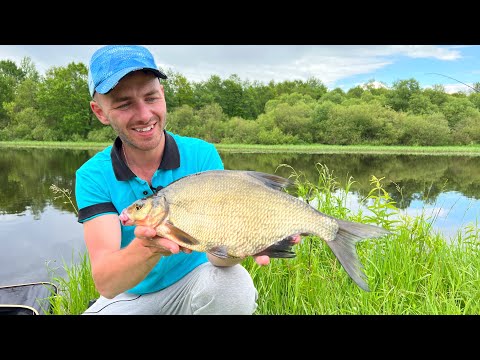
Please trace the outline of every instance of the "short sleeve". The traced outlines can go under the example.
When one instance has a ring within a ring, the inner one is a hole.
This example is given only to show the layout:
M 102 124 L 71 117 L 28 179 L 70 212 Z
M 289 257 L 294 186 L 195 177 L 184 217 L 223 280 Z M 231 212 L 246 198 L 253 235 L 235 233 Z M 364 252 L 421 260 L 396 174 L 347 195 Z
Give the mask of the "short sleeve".
M 102 214 L 109 213 L 118 213 L 112 201 L 108 187 L 102 173 L 98 167 L 84 165 L 76 171 L 75 195 L 79 210 L 78 221 L 82 223 L 85 221 Z

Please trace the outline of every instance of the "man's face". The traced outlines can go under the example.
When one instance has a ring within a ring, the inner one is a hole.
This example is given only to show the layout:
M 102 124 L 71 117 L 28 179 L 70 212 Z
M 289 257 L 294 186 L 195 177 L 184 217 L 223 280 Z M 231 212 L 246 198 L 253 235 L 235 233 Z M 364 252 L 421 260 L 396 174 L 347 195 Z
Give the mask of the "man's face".
M 100 94 L 95 94 L 95 101 L 91 103 L 91 107 L 99 120 L 106 125 L 111 125 L 123 142 L 142 150 L 151 150 L 158 146 L 162 138 L 166 120 L 166 104 L 164 96 L 164 90 L 158 79 L 153 73 L 146 71 L 135 71 L 124 77 L 109 93 L 104 95 Z

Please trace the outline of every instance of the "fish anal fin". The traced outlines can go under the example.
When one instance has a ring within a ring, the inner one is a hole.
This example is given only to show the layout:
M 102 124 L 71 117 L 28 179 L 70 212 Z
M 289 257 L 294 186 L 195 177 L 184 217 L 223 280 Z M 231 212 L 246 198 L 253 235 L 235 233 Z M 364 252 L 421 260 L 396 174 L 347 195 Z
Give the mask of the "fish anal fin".
M 165 222 L 165 223 L 161 225 L 161 229 L 157 229 L 157 233 L 161 236 L 165 236 L 163 237 L 169 238 L 176 242 L 182 246 L 191 246 L 198 245 L 199 241 L 190 235 L 169 222 Z
M 262 255 L 266 255 L 272 258 L 292 258 L 296 256 L 295 252 L 292 251 L 292 246 L 296 244 L 294 236 L 289 236 L 273 244 L 259 253 L 255 254 L 255 256 Z

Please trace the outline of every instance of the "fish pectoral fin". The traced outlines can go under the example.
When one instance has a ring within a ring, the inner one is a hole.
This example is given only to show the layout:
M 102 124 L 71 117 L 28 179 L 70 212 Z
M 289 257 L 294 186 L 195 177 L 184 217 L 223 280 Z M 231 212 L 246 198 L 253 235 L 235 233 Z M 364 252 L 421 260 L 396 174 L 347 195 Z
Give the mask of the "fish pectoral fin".
M 190 246 L 199 244 L 199 241 L 187 233 L 182 230 L 178 228 L 170 222 L 166 222 L 163 226 L 163 232 L 165 236 L 165 237 L 170 238 L 175 241 L 180 245 L 184 244 Z
M 228 248 L 224 245 L 218 245 L 220 246 L 216 246 L 209 249 L 208 252 L 220 258 L 226 259 L 227 258 L 233 258 L 233 256 L 229 255 L 228 252 Z
M 254 255 L 256 256 L 261 255 L 266 255 L 272 258 L 292 258 L 297 255 L 292 251 L 292 247 L 295 243 L 294 240 L 294 236 L 289 236 L 273 244 L 262 251 Z

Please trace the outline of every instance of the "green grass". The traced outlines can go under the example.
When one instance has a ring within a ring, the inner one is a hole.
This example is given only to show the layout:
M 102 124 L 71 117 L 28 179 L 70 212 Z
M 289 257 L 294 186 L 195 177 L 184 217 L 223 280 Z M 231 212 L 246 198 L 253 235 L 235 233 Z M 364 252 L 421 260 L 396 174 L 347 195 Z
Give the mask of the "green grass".
M 77 315 L 82 313 L 87 307 L 89 301 L 98 298 L 99 294 L 95 287 L 91 273 L 91 269 L 87 253 L 82 253 L 79 261 L 70 266 L 64 263 L 63 268 L 66 272 L 66 276 L 59 276 L 55 274 L 55 270 L 49 269 L 52 276 L 52 282 L 58 286 L 58 295 L 50 297 L 51 308 L 52 315 Z
M 312 144 L 306 145 L 254 145 L 232 144 L 214 144 L 219 151 L 227 152 L 244 153 L 301 153 L 312 154 L 335 153 L 354 153 L 377 154 L 384 154 L 439 155 L 457 155 L 480 156 L 480 145 L 458 146 L 405 146 L 361 145 L 345 145 L 347 146 L 335 145 Z
M 339 218 L 380 225 L 390 230 L 391 234 L 382 238 L 365 240 L 357 244 L 357 251 L 366 273 L 371 291 L 366 293 L 356 285 L 347 274 L 324 241 L 315 236 L 305 236 L 300 244 L 295 246 L 296 257 L 292 259 L 272 259 L 268 266 L 260 267 L 250 257 L 242 263 L 250 273 L 259 292 L 257 315 L 283 314 L 302 315 L 324 314 L 395 315 L 437 315 L 480 314 L 480 236 L 479 223 L 466 225 L 451 242 L 432 230 L 432 220 L 422 215 L 412 217 L 401 214 L 391 197 L 383 188 L 382 178 L 371 176 L 371 192 L 363 201 L 364 208 L 354 213 L 345 206 L 349 187 L 355 182 L 351 178 L 342 190 L 326 166 L 317 164 L 318 182 L 310 183 L 302 173 L 298 173 L 288 165 L 284 165 L 292 170 L 296 193 L 323 212 Z M 88 259 L 85 255 L 80 262 L 67 269 L 67 279 L 54 278 L 52 282 L 58 283 L 60 295 L 54 301 L 54 314 L 79 314 L 85 310 L 89 300 L 97 296 L 91 276 Z
M 104 143 L 84 142 L 62 141 L 20 141 L 16 140 L 14 141 L 0 141 L 0 147 L 9 148 L 15 147 L 22 148 L 49 148 L 72 149 L 85 150 L 98 149 L 102 149 L 112 144 L 112 142 Z
M 458 146 L 399 146 L 349 145 L 345 146 L 335 145 L 311 144 L 307 145 L 257 145 L 235 144 L 215 144 L 216 148 L 221 152 L 250 153 L 303 153 L 307 154 L 338 153 L 392 154 L 449 155 L 457 155 L 480 156 L 480 145 Z M 111 145 L 111 142 L 102 143 L 88 142 L 22 141 L 0 141 L 0 147 L 41 148 L 60 148 L 84 150 L 99 150 Z

